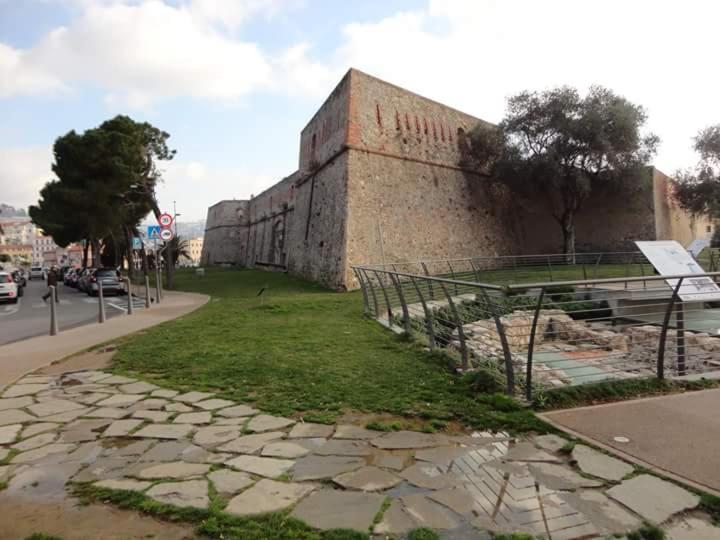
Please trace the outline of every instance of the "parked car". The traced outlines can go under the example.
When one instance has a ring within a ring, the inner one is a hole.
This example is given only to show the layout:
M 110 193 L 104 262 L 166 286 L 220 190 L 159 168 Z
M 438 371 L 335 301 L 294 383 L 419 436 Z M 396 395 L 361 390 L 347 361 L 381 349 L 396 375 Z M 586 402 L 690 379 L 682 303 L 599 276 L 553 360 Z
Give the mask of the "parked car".
M 18 269 L 14 271 L 10 274 L 12 275 L 13 279 L 18 286 L 23 288 L 26 287 L 27 283 L 24 272 L 23 271 Z
M 99 293 L 99 287 L 102 286 L 103 295 L 114 294 L 120 295 L 125 293 L 123 282 L 116 269 L 112 268 L 101 268 L 93 271 L 88 280 L 88 288 L 87 293 L 91 296 L 97 296 Z
M 0 301 L 8 301 L 16 304 L 20 295 L 19 290 L 22 290 L 15 282 L 12 276 L 9 272 L 4 271 L 0 273 Z
M 90 268 L 84 268 L 79 271 L 77 282 L 77 289 L 83 292 L 88 292 L 88 288 L 89 280 L 94 269 Z
M 71 287 L 77 287 L 77 282 L 81 269 L 71 268 L 65 273 L 63 281 L 66 286 Z
M 44 269 L 40 266 L 31 266 L 28 279 L 31 280 L 35 279 L 39 279 L 44 281 L 46 278 L 46 273 Z

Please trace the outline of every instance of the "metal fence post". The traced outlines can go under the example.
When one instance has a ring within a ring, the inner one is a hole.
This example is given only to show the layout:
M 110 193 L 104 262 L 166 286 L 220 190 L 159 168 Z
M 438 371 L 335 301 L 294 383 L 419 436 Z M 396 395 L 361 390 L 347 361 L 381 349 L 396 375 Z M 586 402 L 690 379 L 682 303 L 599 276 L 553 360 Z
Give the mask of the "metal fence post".
M 456 276 L 454 270 L 450 261 L 448 259 L 447 263 L 453 280 L 455 280 Z M 454 286 L 455 293 L 456 297 L 459 294 L 458 291 L 457 283 L 455 283 Z
M 595 265 L 593 279 L 597 279 L 598 272 L 599 270 L 599 266 L 602 258 L 602 254 L 600 254 L 597 259 Z
M 56 286 L 50 286 L 51 297 L 50 314 L 50 335 L 54 336 L 58 334 L 58 325 L 56 309 L 57 302 L 56 301 L 57 298 L 56 293 Z
M 425 314 L 426 328 L 427 329 L 429 346 L 431 350 L 435 349 L 436 342 L 435 341 L 434 324 L 432 312 L 428 307 L 423 295 L 414 277 L 411 277 L 411 280 L 415 288 L 423 308 Z
M 128 277 L 127 288 L 127 299 L 128 297 L 127 314 L 131 316 L 134 312 L 134 307 L 132 299 L 132 285 Z
M 373 299 L 374 313 L 374 317 L 377 318 L 379 317 L 379 307 L 376 294 L 374 289 L 365 269 L 361 269 L 366 279 L 364 280 L 368 287 Z
M 665 343 L 670 319 L 676 299 L 678 298 L 678 294 L 684 278 L 680 278 L 674 290 L 666 310 L 660 335 L 660 341 L 658 345 L 657 372 L 657 377 L 660 379 L 664 379 L 664 360 L 666 344 Z
M 681 376 L 685 375 L 685 335 L 684 331 L 685 327 L 684 322 L 684 305 L 682 300 L 678 299 L 675 306 L 676 316 L 676 337 L 677 349 L 676 353 L 677 357 L 677 375 Z
M 401 307 L 403 315 L 403 326 L 406 333 L 410 334 L 411 329 L 409 313 L 405 297 L 403 293 L 401 284 L 398 277 L 394 274 L 390 274 L 391 280 L 395 286 L 399 299 L 401 303 Z
M 472 259 L 469 259 L 469 261 L 470 265 L 475 277 L 476 281 L 480 282 L 480 274 L 475 264 Z
M 440 282 L 440 286 L 448 301 L 448 305 L 455 322 L 458 333 L 461 351 L 462 365 L 462 370 L 467 370 L 469 367 L 469 358 L 464 331 L 462 327 L 462 321 L 450 294 L 448 292 L 443 282 Z
M 359 284 L 362 292 L 363 298 L 364 313 L 369 315 L 370 310 L 368 297 L 364 282 L 363 281 L 360 272 L 357 268 L 353 267 L 353 271 L 355 274 Z
M 485 289 L 482 289 L 483 296 L 487 304 L 496 327 L 496 330 L 499 336 L 503 353 L 506 375 L 506 391 L 508 395 L 513 395 L 515 386 L 514 381 L 514 368 L 512 362 L 512 357 L 506 335 L 504 326 L 499 315 L 494 302 L 490 298 Z
M 548 256 L 546 257 L 548 269 L 550 281 L 552 282 L 553 280 L 552 268 L 551 266 L 550 257 Z
M 373 270 L 379 285 L 381 287 L 386 304 L 388 319 L 388 325 L 392 327 L 393 321 L 392 322 L 393 314 L 388 295 L 385 286 L 380 278 L 379 273 L 375 270 Z
M 432 280 L 428 280 L 429 291 L 430 299 L 433 300 L 435 299 L 434 294 L 432 282 Z M 425 275 L 430 278 L 430 275 L 427 266 L 425 262 L 421 261 L 420 263 Z
M 98 280 L 97 282 L 98 286 L 98 303 L 99 307 L 98 316 L 98 323 L 104 323 L 106 319 L 105 309 L 104 302 L 104 296 L 103 292 L 102 281 Z
M 145 278 L 145 308 L 149 310 L 151 302 L 150 295 L 150 282 L 149 277 L 146 273 Z
M 543 287 L 540 292 L 532 323 L 528 347 L 526 374 L 526 399 L 530 402 L 532 399 L 532 389 L 533 359 L 535 338 L 539 316 L 543 303 L 545 291 Z

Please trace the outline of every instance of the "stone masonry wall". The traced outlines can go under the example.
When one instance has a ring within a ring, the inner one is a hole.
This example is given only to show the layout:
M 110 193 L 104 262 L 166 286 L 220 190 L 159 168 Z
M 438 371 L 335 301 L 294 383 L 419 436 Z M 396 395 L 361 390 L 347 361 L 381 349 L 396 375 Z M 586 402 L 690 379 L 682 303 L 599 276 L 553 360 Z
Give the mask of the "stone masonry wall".
M 229 200 L 220 202 L 212 206 L 208 210 L 204 240 L 201 256 L 201 264 L 206 265 L 229 264 L 243 264 L 246 257 L 247 240 L 246 227 L 248 207 L 248 201 L 238 200 Z
M 652 183 L 649 172 L 646 181 L 634 187 L 605 193 L 595 192 L 582 209 L 576 220 L 576 250 L 584 252 L 637 251 L 633 241 L 638 240 L 656 240 Z M 516 215 L 520 221 L 522 235 L 520 240 L 523 254 L 561 253 L 563 242 L 560 226 L 542 205 L 535 201 L 517 202 Z

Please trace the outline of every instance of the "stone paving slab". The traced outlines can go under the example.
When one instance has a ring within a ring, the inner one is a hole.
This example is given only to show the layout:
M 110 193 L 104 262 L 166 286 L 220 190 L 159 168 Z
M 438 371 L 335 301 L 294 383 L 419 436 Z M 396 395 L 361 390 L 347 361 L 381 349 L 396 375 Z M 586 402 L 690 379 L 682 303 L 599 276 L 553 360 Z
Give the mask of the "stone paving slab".
M 247 430 L 255 432 L 265 432 L 278 430 L 295 424 L 295 421 L 287 418 L 277 417 L 261 414 L 252 418 L 247 425 Z
M 606 494 L 653 523 L 663 523 L 674 514 L 696 507 L 700 501 L 699 497 L 676 485 L 648 474 L 643 474 L 626 481 L 608 490 Z
M 216 413 L 220 416 L 231 418 L 252 416 L 259 413 L 259 411 L 253 408 L 246 405 L 238 405 L 233 407 L 228 407 L 217 411 Z
M 326 426 L 264 414 L 250 407 L 201 392 L 175 393 L 146 382 L 94 372 L 79 372 L 68 376 L 26 381 L 22 386 L 41 384 L 46 388 L 35 393 L 1 399 L 0 424 L 0 461 L 8 459 L 11 450 L 20 452 L 0 467 L 0 481 L 9 481 L 8 493 L 34 493 L 70 482 L 93 482 L 96 486 L 142 492 L 158 501 L 185 507 L 208 508 L 210 482 L 221 497 L 230 498 L 227 510 L 238 515 L 251 515 L 293 508 L 293 514 L 320 528 L 350 527 L 367 533 L 386 497 L 391 504 L 374 530 L 377 534 L 402 536 L 411 528 L 426 526 L 440 531 L 449 539 L 490 537 L 487 529 L 499 533 L 521 532 L 557 540 L 624 534 L 645 520 L 661 519 L 688 538 L 707 533 L 707 521 L 690 522 L 683 512 L 697 505 L 697 497 L 682 488 L 655 478 L 637 483 L 638 476 L 614 486 L 632 468 L 623 462 L 577 444 L 573 457 L 561 452 L 566 440 L 551 434 L 517 441 L 506 434 L 485 432 L 457 435 L 431 434 L 406 431 L 383 433 L 352 425 Z M 190 424 L 172 422 L 183 416 L 208 423 Z M 256 433 L 244 435 L 251 424 Z M 94 406 L 104 403 L 119 405 L 114 407 Z
M 325 424 L 302 423 L 297 423 L 292 428 L 288 436 L 290 438 L 328 438 L 333 434 L 334 426 L 324 425 Z
M 283 510 L 291 506 L 314 490 L 315 486 L 307 483 L 303 484 L 287 482 L 279 482 L 267 479 L 263 479 L 246 491 L 230 500 L 225 511 L 231 514 L 243 516 L 261 514 Z
M 347 489 L 351 489 L 369 492 L 382 491 L 387 490 L 397 485 L 402 482 L 402 478 L 376 467 L 371 466 L 367 466 L 354 471 L 346 473 L 336 476 L 333 480 L 335 483 Z
M 36 416 L 32 416 L 22 410 L 16 409 L 8 409 L 0 412 L 0 427 L 6 425 L 23 423 L 30 422 L 37 420 Z
M 144 427 L 132 434 L 135 437 L 148 437 L 162 439 L 180 439 L 185 438 L 195 430 L 194 426 L 190 424 L 152 424 Z
M 191 507 L 204 509 L 208 507 L 209 503 L 208 490 L 208 485 L 206 480 L 187 480 L 189 481 L 163 483 L 155 485 L 146 492 L 148 496 L 158 501 L 163 503 L 181 507 Z
M 367 532 L 385 499 L 384 495 L 378 494 L 340 491 L 336 490 L 321 490 L 313 493 L 304 499 L 296 506 L 291 515 L 319 529 L 347 528 Z
M 255 483 L 254 479 L 246 473 L 224 469 L 220 470 L 216 470 L 207 475 L 208 478 L 213 484 L 218 493 L 226 495 L 233 495 L 242 490 Z
M 611 481 L 619 481 L 634 471 L 633 467 L 622 461 L 597 451 L 587 446 L 578 444 L 573 449 L 572 454 L 572 458 L 576 461 L 578 466 L 584 473 Z
M 274 478 L 279 476 L 288 471 L 296 462 L 292 460 L 262 457 L 245 455 L 242 455 L 225 462 L 226 465 L 236 469 L 269 478 Z

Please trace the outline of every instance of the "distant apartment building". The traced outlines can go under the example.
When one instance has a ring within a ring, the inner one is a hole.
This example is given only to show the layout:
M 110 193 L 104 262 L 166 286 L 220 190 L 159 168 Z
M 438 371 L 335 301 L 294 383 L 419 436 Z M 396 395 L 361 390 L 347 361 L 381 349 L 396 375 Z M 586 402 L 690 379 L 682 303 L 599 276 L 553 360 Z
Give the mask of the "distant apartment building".
M 33 251 L 32 258 L 33 264 L 56 264 L 56 250 L 58 247 L 50 236 L 38 234 L 33 238 Z
M 187 240 L 187 248 L 186 250 L 189 257 L 184 256 L 180 258 L 179 263 L 180 266 L 194 266 L 199 264 L 201 259 L 203 243 L 203 237 L 198 237 Z
M 32 245 L 37 232 L 35 225 L 31 222 L 29 218 L 5 218 L 0 220 L 0 227 L 3 231 L 0 234 L 0 245 L 8 244 L 25 245 Z

